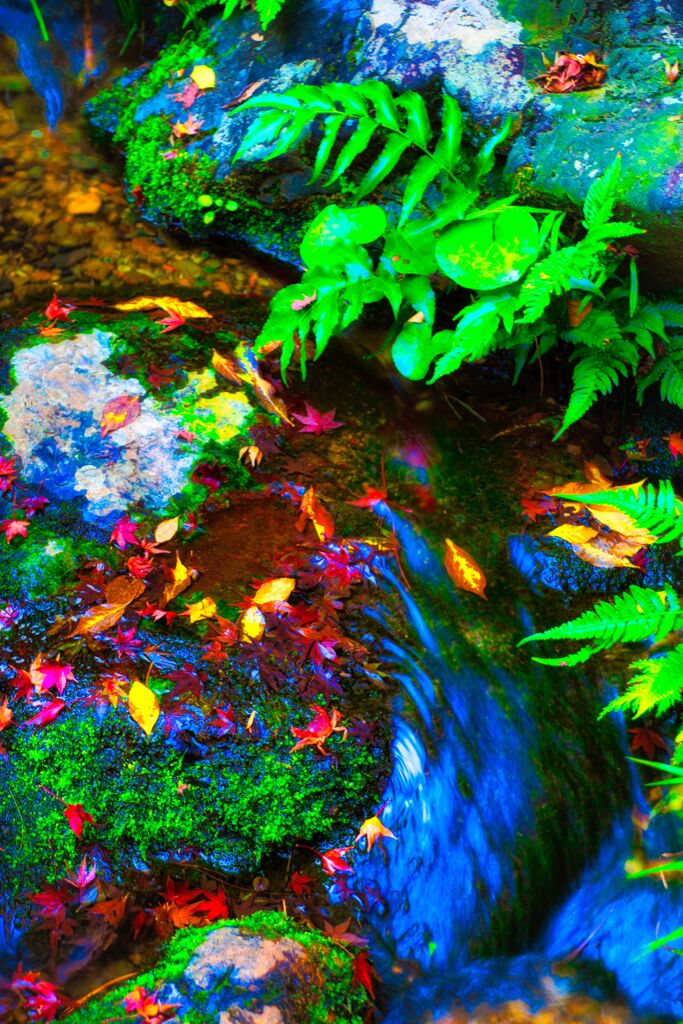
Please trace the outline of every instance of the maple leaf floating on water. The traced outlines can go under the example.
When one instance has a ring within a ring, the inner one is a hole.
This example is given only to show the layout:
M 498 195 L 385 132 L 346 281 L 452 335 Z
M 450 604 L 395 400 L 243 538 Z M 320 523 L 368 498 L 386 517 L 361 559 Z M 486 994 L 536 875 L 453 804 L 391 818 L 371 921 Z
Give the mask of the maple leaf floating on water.
M 306 414 L 303 416 L 296 413 L 291 414 L 303 425 L 299 430 L 300 433 L 311 433 L 315 435 L 320 435 L 325 432 L 342 427 L 344 423 L 333 420 L 337 410 L 333 409 L 323 414 L 306 402 Z
M 104 407 L 100 423 L 100 436 L 104 438 L 134 421 L 140 416 L 141 410 L 140 400 L 138 396 L 128 395 L 122 395 L 110 400 Z
M 545 92 L 552 93 L 566 93 L 574 91 L 581 91 L 598 88 L 606 77 L 607 65 L 598 62 L 596 52 L 592 51 L 585 55 L 561 51 L 555 54 L 554 62 L 550 62 L 543 56 L 547 71 L 535 77 Z
M 484 591 L 487 584 L 486 576 L 476 562 L 469 553 L 455 544 L 450 539 L 446 539 L 446 553 L 444 559 L 444 565 L 449 576 L 457 587 L 475 594 L 486 599 Z
M 370 852 L 376 841 L 382 837 L 397 838 L 381 821 L 379 817 L 376 815 L 363 822 L 355 841 L 358 842 L 359 839 L 366 838 L 367 846 L 367 852 Z
M 123 311 L 133 312 L 138 311 L 146 311 L 159 308 L 169 315 L 175 315 L 186 319 L 197 318 L 212 318 L 211 314 L 202 307 L 191 301 L 184 301 L 172 296 L 153 297 L 149 296 L 141 296 L 137 298 L 114 304 L 114 308 Z

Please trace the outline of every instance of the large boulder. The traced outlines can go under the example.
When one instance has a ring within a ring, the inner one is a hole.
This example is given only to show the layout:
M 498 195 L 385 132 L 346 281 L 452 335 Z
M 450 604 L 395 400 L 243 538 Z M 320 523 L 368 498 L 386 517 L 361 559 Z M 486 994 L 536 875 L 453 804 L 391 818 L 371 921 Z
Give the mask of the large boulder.
M 253 92 L 281 91 L 296 83 L 353 82 L 379 77 L 399 89 L 423 90 L 436 112 L 441 88 L 457 97 L 470 116 L 470 134 L 480 138 L 507 114 L 520 115 L 506 170 L 518 186 L 557 206 L 579 206 L 594 178 L 621 152 L 623 159 L 624 203 L 648 231 L 642 243 L 677 280 L 671 256 L 681 244 L 681 177 L 679 150 L 680 87 L 665 78 L 663 59 L 673 63 L 683 39 L 680 4 L 672 0 L 661 5 L 645 0 L 615 11 L 598 4 L 574 5 L 564 12 L 549 4 L 484 0 L 476 4 L 453 0 L 306 0 L 286 7 L 264 34 L 254 16 L 246 12 L 193 29 L 151 64 L 121 78 L 90 102 L 89 117 L 98 133 L 114 140 L 125 158 L 127 183 L 149 219 L 183 228 L 195 236 L 230 236 L 297 266 L 297 243 L 303 227 L 324 201 L 339 198 L 308 184 L 308 171 L 296 156 L 263 165 L 264 147 L 256 147 L 233 168 L 234 156 L 254 113 L 230 115 L 240 98 Z M 601 52 L 609 68 L 602 88 L 559 95 L 543 95 L 534 80 L 543 69 L 542 57 L 559 50 Z M 201 123 L 198 135 L 180 140 L 171 136 L 171 125 L 188 117 L 182 104 L 193 65 L 208 64 L 216 71 L 216 87 L 197 96 L 190 111 Z M 213 200 L 209 215 L 202 199 L 207 194 Z

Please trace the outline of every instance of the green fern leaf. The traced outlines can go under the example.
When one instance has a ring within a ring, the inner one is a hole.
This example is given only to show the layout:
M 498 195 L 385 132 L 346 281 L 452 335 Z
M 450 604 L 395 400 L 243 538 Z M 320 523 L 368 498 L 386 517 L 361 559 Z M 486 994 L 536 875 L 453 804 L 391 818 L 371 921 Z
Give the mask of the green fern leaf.
M 451 170 L 459 158 L 461 144 L 463 125 L 462 111 L 456 99 L 444 93 L 441 129 L 441 134 L 435 150 L 435 156 L 445 169 Z
M 261 24 L 264 29 L 273 21 L 283 6 L 284 0 L 256 0 L 256 11 L 259 17 Z
M 625 593 L 616 596 L 613 603 L 601 601 L 577 618 L 545 631 L 523 638 L 518 647 L 535 640 L 554 640 L 591 641 L 583 645 L 579 651 L 563 658 L 533 658 L 541 664 L 572 666 L 586 661 L 595 654 L 618 643 L 639 643 L 653 636 L 657 641 L 683 624 L 683 613 L 675 593 L 668 585 L 662 592 L 632 585 Z
M 389 136 L 379 156 L 371 166 L 355 191 L 356 198 L 362 198 L 368 194 L 386 179 L 410 144 L 409 140 L 397 134 Z
M 374 107 L 377 122 L 390 129 L 399 130 L 398 114 L 391 91 L 385 82 L 373 79 L 368 79 L 355 87 L 360 94 L 370 100 Z
M 557 439 L 574 423 L 583 417 L 599 396 L 609 394 L 614 386 L 619 382 L 619 377 L 627 375 L 629 368 L 634 370 L 633 355 L 637 364 L 637 351 L 634 346 L 626 342 L 616 342 L 608 350 L 593 350 L 586 347 L 578 351 L 575 356 L 578 360 L 573 371 L 573 388 L 561 427 L 553 439 Z
M 474 182 L 477 182 L 491 171 L 495 162 L 495 151 L 498 146 L 506 140 L 512 128 L 515 119 L 510 115 L 506 119 L 499 131 L 486 141 L 476 155 L 473 171 Z
M 338 156 L 328 180 L 328 184 L 333 183 L 349 168 L 358 155 L 366 149 L 372 137 L 377 126 L 375 122 L 368 119 L 359 122 L 358 126 L 345 144 Z
M 664 714 L 680 701 L 683 690 L 683 644 L 660 656 L 638 661 L 631 666 L 637 673 L 628 681 L 628 687 L 625 693 L 611 702 L 602 712 L 600 717 L 615 709 L 628 710 L 634 717 L 638 717 L 650 711 L 660 714 Z
M 435 336 L 441 343 L 445 340 L 444 336 L 450 334 L 450 348 L 437 361 L 433 374 L 428 383 L 433 383 L 445 374 L 455 371 L 466 361 L 479 359 L 491 352 L 500 321 L 500 314 L 493 300 L 481 300 L 466 309 L 455 330 L 451 332 L 440 332 Z
M 321 86 L 321 90 L 333 104 L 339 103 L 348 117 L 353 118 L 365 117 L 369 115 L 368 101 L 352 86 L 345 83 L 332 82 Z
M 598 228 L 606 223 L 610 218 L 616 198 L 621 168 L 621 160 L 619 154 L 602 175 L 594 180 L 589 189 L 585 199 L 583 208 L 584 218 L 584 223 L 587 229 Z
M 402 108 L 406 114 L 405 134 L 409 141 L 423 149 L 427 149 L 432 135 L 432 130 L 425 103 L 421 95 L 413 91 L 407 91 L 395 99 L 396 108 Z
M 638 383 L 638 399 L 642 402 L 645 390 L 652 384 L 659 381 L 661 398 L 683 409 L 683 339 L 676 338 L 667 340 L 665 352 L 657 357 L 653 369 Z
M 664 543 L 683 538 L 683 502 L 676 495 L 670 481 L 666 480 L 660 482 L 659 490 L 653 484 L 581 494 L 581 503 L 588 505 L 608 505 L 630 516 L 640 526 L 656 537 L 656 543 Z M 571 496 L 559 494 L 559 498 L 568 498 Z
M 346 118 L 346 114 L 339 114 L 337 115 L 329 115 L 324 119 L 323 126 L 323 136 L 318 149 L 313 169 L 309 180 L 309 184 L 313 183 L 319 178 L 323 171 L 326 164 L 330 157 L 340 129 Z
M 665 326 L 683 328 L 683 305 L 672 301 L 661 301 L 656 304 L 656 307 L 663 319 Z
M 594 309 L 589 314 L 578 326 L 562 332 L 562 338 L 573 343 L 601 349 L 607 344 L 621 339 L 622 335 L 614 313 L 607 309 Z
M 413 167 L 408 177 L 404 191 L 402 209 L 399 221 L 399 226 L 405 224 L 416 206 L 423 198 L 425 190 L 439 174 L 441 169 L 431 156 L 426 155 L 419 158 Z

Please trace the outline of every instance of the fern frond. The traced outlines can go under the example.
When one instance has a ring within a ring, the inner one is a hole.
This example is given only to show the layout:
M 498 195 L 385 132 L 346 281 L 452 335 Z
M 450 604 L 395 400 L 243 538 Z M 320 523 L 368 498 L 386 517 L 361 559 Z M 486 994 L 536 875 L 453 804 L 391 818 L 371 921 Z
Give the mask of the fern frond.
M 675 495 L 671 482 L 666 480 L 660 482 L 659 490 L 652 484 L 581 494 L 581 503 L 587 505 L 608 505 L 624 513 L 633 519 L 638 527 L 645 529 L 656 538 L 656 543 L 666 543 L 678 539 L 683 547 L 683 502 Z M 572 496 L 559 494 L 559 498 L 568 498 Z
M 683 689 L 683 644 L 662 655 L 635 662 L 631 667 L 637 673 L 629 680 L 627 691 L 604 708 L 600 717 L 613 710 L 621 709 L 630 711 L 635 718 L 653 710 L 657 714 L 663 714 L 681 700 Z
M 652 384 L 659 381 L 661 398 L 683 409 L 683 339 L 679 338 L 667 340 L 665 352 L 657 357 L 653 369 L 638 384 L 638 399 L 642 402 L 645 390 Z
M 561 332 L 562 338 L 576 344 L 581 344 L 589 347 L 604 348 L 606 344 L 622 338 L 621 332 L 614 313 L 607 309 L 593 309 L 578 326 Z
M 656 303 L 656 308 L 662 316 L 665 326 L 683 328 L 683 304 L 677 303 L 673 301 L 665 300 Z
M 605 172 L 594 180 L 589 189 L 583 205 L 584 223 L 587 229 L 596 228 L 606 223 L 610 219 L 616 198 L 620 175 L 621 163 L 620 155 L 617 156 Z
M 434 372 L 428 383 L 433 383 L 442 376 L 458 369 L 464 362 L 482 358 L 494 349 L 496 334 L 500 324 L 501 314 L 495 301 L 490 299 L 482 299 L 465 309 L 455 330 L 438 332 L 434 339 L 435 346 L 446 352 L 437 361 Z
M 586 661 L 595 654 L 618 643 L 639 643 L 653 636 L 657 641 L 683 624 L 683 613 L 674 590 L 667 586 L 661 592 L 633 585 L 626 592 L 615 597 L 613 603 L 599 600 L 594 607 L 573 620 L 523 639 L 518 646 L 534 641 L 545 640 L 556 640 L 591 641 L 583 645 L 577 653 L 560 658 L 533 658 L 541 664 L 572 666 Z
M 441 134 L 432 148 L 434 132 L 424 100 L 418 93 L 409 90 L 395 98 L 385 82 L 370 79 L 358 84 L 332 83 L 322 86 L 296 85 L 282 93 L 267 93 L 251 98 L 230 112 L 230 116 L 252 109 L 263 111 L 248 130 L 235 156 L 236 161 L 257 145 L 273 145 L 263 159 L 270 160 L 295 147 L 316 119 L 321 118 L 321 137 L 310 181 L 317 180 L 331 161 L 339 135 L 346 122 L 356 122 L 355 130 L 351 132 L 334 160 L 327 182 L 331 184 L 352 168 L 356 160 L 365 150 L 378 132 L 385 136 L 384 147 L 355 190 L 357 198 L 361 198 L 380 185 L 393 170 L 405 151 L 414 146 L 422 154 L 410 173 L 405 191 L 401 222 L 405 222 L 421 200 L 428 185 L 441 176 L 457 186 L 453 170 L 460 157 L 462 117 L 458 103 L 451 97 L 444 95 Z M 499 132 L 484 147 L 491 163 L 493 150 L 503 133 Z M 273 111 L 279 112 L 279 120 L 273 118 Z
M 284 4 L 285 0 L 256 0 L 256 11 L 262 26 L 265 29 L 276 17 Z
M 612 343 L 609 349 L 601 349 L 597 350 L 586 347 L 579 349 L 575 355 L 577 361 L 573 371 L 573 387 L 568 406 L 565 412 L 561 428 L 555 436 L 554 440 L 561 436 L 571 425 L 581 418 L 601 395 L 609 394 L 622 376 L 627 376 L 630 370 L 634 370 L 638 360 L 638 352 L 634 345 L 622 339 Z

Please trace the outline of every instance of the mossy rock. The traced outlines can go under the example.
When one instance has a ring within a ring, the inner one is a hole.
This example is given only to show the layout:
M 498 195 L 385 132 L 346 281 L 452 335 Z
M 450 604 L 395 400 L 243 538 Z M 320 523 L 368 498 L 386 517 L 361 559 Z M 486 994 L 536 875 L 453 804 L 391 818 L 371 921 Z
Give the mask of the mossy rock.
M 289 711 L 285 702 L 257 703 L 259 721 L 268 723 L 268 737 L 254 738 L 249 733 L 211 741 L 201 731 L 188 738 L 193 723 L 190 708 L 187 717 L 188 755 L 163 736 L 162 719 L 148 740 L 123 706 L 106 710 L 68 708 L 39 732 L 22 725 L 3 734 L 8 756 L 0 761 L 0 875 L 3 891 L 19 891 L 45 880 L 52 881 L 73 869 L 94 840 L 108 851 L 115 874 L 120 878 L 128 867 L 146 868 L 157 861 L 180 860 L 192 853 L 198 860 L 232 872 L 256 871 L 273 851 L 288 849 L 295 841 L 311 842 L 349 834 L 364 816 L 370 793 L 378 793 L 378 765 L 371 749 L 350 743 L 331 743 L 339 759 L 316 759 L 311 750 L 290 755 Z M 82 804 L 97 825 L 86 825 L 81 840 L 70 830 L 61 801 Z
M 188 928 L 176 933 L 158 963 L 150 970 L 74 1013 L 70 1018 L 73 1024 L 103 1024 L 122 1015 L 122 1001 L 135 985 L 157 994 L 159 1003 L 176 1004 L 176 1016 L 190 1024 L 212 1024 L 216 1021 L 240 1020 L 244 1024 L 266 1020 L 280 1024 L 362 1024 L 370 1004 L 364 990 L 353 982 L 352 956 L 344 947 L 310 928 L 296 923 L 282 914 L 270 911 L 257 913 L 238 921 L 225 921 L 220 927 Z

